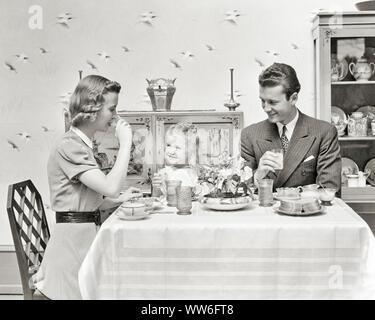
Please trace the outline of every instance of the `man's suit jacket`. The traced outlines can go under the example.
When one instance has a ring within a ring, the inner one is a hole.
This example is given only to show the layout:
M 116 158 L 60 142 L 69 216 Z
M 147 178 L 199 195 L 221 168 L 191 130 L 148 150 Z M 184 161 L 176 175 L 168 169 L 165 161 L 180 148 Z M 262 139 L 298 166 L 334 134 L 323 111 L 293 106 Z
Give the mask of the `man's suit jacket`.
M 337 131 L 335 127 L 327 122 L 310 117 L 304 114 L 299 111 L 299 117 L 292 135 L 286 154 L 284 154 L 284 162 L 283 169 L 274 173 L 270 172 L 267 177 L 274 180 L 274 188 L 283 187 L 293 187 L 316 183 L 320 183 L 324 186 L 334 188 L 340 193 L 341 189 L 341 159 Z M 260 159 L 265 152 L 274 149 L 280 149 L 282 146 L 278 130 L 276 125 L 267 120 L 251 125 L 243 129 L 241 133 L 241 155 L 246 161 L 248 166 L 255 170 L 257 169 Z

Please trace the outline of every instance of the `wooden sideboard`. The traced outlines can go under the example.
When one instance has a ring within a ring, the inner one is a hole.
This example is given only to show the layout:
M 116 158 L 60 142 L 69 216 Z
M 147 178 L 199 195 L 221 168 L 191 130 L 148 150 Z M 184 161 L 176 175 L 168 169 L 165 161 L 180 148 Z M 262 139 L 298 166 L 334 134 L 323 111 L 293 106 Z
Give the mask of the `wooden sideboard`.
M 196 159 L 198 164 L 214 164 L 218 162 L 218 157 L 226 152 L 232 155 L 237 155 L 240 151 L 240 137 L 243 126 L 243 112 L 237 112 L 233 111 L 223 112 L 212 110 L 177 110 L 165 112 L 141 111 L 136 112 L 132 111 L 118 111 L 119 116 L 123 117 L 129 122 L 132 127 L 133 133 L 133 140 L 130 163 L 129 164 L 127 177 L 124 181 L 124 187 L 138 185 L 142 185 L 147 190 L 147 179 L 160 168 L 164 166 L 164 134 L 171 125 L 181 122 L 189 122 L 196 125 L 197 131 Z M 114 129 L 110 128 L 106 133 L 97 133 L 94 142 L 94 152 L 101 169 L 105 171 L 110 170 L 115 161 L 119 145 L 117 140 L 114 135 Z M 69 126 L 66 119 L 65 129 L 68 130 Z

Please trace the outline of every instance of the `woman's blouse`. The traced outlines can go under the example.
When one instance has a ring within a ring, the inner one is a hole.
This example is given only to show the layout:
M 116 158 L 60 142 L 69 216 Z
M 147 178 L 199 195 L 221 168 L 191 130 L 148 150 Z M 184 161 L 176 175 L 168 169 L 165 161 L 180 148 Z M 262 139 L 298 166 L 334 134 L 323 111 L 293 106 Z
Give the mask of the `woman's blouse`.
M 87 142 L 90 139 L 75 127 L 64 134 L 57 143 L 55 147 L 52 151 L 49 158 L 47 168 L 50 190 L 51 208 L 55 211 L 96 211 L 103 201 L 103 196 L 81 183 L 79 179 L 80 174 L 89 170 L 95 169 L 99 169 L 98 165 L 94 157 L 93 151 Z M 86 144 L 83 140 L 86 140 Z

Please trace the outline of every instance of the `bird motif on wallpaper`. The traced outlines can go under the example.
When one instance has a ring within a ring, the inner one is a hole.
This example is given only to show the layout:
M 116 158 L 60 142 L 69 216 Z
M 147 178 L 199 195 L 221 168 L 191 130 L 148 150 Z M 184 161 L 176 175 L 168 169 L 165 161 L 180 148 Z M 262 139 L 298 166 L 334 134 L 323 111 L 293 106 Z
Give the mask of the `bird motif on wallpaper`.
M 184 58 L 185 59 L 191 58 L 190 59 L 194 58 L 195 55 L 191 52 L 189 51 L 185 51 L 181 52 L 180 53 Z
M 66 12 L 68 13 L 63 13 L 58 15 L 56 23 L 62 26 L 62 27 L 69 28 L 69 24 L 70 22 L 74 17 L 70 14 L 72 13 Z
M 265 66 L 265 64 L 259 59 L 258 58 L 254 58 L 255 63 L 260 67 L 264 68 Z
M 182 70 L 182 68 L 180 64 L 176 61 L 174 59 L 170 59 L 170 63 L 176 68 Z
M 207 47 L 208 51 L 212 51 L 216 49 L 215 47 L 209 44 L 206 44 L 206 49 Z
M 298 50 L 299 48 L 299 46 L 297 44 L 293 43 L 291 43 L 291 45 L 294 50 Z
M 233 93 L 234 98 L 239 98 L 245 95 L 238 90 L 234 90 Z M 229 92 L 225 95 L 228 97 L 232 96 L 231 95 L 231 93 Z
M 7 141 L 11 148 L 14 150 L 20 151 L 19 147 L 12 141 L 9 139 L 7 139 Z
M 92 70 L 98 70 L 98 69 L 94 63 L 89 60 L 87 60 L 86 63 L 90 66 Z
M 108 62 L 111 58 L 111 56 L 105 52 L 104 51 L 102 52 L 97 53 L 97 54 L 100 58 L 106 62 Z
M 272 50 L 266 50 L 265 52 L 270 55 L 272 56 L 276 56 L 275 57 L 280 55 L 280 53 L 276 51 Z
M 130 49 L 128 47 L 124 46 L 121 47 L 124 53 L 126 53 L 130 51 Z
M 237 9 L 233 9 L 233 10 L 228 11 L 225 13 L 224 14 L 224 21 L 231 23 L 233 25 L 237 25 L 237 21 L 240 16 L 242 15 Z
M 52 131 L 52 130 L 45 126 L 41 126 L 41 127 L 43 131 L 44 132 L 48 132 Z
M 45 54 L 51 52 L 49 51 L 48 51 L 45 49 L 41 47 L 40 46 L 39 50 L 41 54 Z
M 24 63 L 26 63 L 30 62 L 30 60 L 28 56 L 26 54 L 22 53 L 20 54 L 13 55 L 18 59 L 16 60 Z
M 146 25 L 151 27 L 153 26 L 152 21 L 157 17 L 153 11 L 149 11 L 140 14 L 139 23 L 142 23 Z
M 4 62 L 5 69 L 6 67 L 9 71 L 17 73 L 17 71 L 15 67 L 10 63 L 8 62 Z
M 23 139 L 27 141 L 30 141 L 31 140 L 31 136 L 30 134 L 26 132 L 21 132 L 23 133 L 17 133 L 17 135 L 21 137 Z

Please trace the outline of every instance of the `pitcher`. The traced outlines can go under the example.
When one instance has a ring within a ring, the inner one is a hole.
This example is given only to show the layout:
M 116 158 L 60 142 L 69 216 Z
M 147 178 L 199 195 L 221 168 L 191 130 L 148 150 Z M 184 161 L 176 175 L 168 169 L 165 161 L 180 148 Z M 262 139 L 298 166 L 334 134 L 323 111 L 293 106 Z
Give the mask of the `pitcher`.
M 351 62 L 349 65 L 349 70 L 350 72 L 354 77 L 357 81 L 368 81 L 374 73 L 375 69 L 375 65 L 373 62 L 369 63 L 368 63 L 366 58 L 362 57 L 362 58 L 358 59 L 357 63 Z

